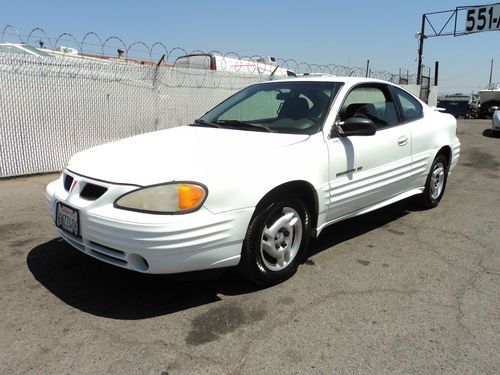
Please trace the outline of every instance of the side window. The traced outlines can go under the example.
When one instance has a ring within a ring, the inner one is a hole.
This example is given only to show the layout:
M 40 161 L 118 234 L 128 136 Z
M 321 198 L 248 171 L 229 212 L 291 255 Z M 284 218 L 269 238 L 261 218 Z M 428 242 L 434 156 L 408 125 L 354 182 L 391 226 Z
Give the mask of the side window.
M 401 105 L 403 116 L 405 121 L 411 121 L 423 117 L 423 111 L 422 106 L 418 100 L 408 93 L 401 89 L 395 88 L 397 96 Z
M 398 123 L 398 118 L 394 102 L 392 100 L 387 87 L 377 86 L 360 86 L 354 88 L 347 96 L 340 110 L 339 114 L 342 122 L 353 117 L 362 117 L 371 119 L 377 127 L 382 127 L 394 125 Z

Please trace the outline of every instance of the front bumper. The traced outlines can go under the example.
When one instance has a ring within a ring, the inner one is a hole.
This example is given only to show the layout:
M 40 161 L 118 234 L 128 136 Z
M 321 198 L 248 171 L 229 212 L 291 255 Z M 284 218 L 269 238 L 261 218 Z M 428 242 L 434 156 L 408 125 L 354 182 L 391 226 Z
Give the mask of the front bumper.
M 232 266 L 239 264 L 243 240 L 253 212 L 253 208 L 230 211 L 216 215 L 203 207 L 195 212 L 182 215 L 158 215 L 141 213 L 114 208 L 113 203 L 117 198 L 129 191 L 134 190 L 137 186 L 113 184 L 95 180 L 65 171 L 58 180 L 47 185 L 46 195 L 50 216 L 55 223 L 57 201 L 78 210 L 80 231 L 77 237 L 59 228 L 60 236 L 74 247 L 88 255 L 111 264 L 139 272 L 160 274 L 175 273 Z M 82 192 L 87 184 L 93 184 L 107 189 L 103 195 L 94 200 L 84 199 Z M 65 174 L 73 178 L 73 185 L 64 187 Z

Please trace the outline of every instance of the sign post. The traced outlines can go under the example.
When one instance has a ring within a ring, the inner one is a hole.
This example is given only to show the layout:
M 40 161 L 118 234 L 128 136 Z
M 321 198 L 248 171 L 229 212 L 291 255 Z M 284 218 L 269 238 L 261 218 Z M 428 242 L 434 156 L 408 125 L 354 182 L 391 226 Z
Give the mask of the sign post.
M 417 84 L 421 84 L 423 56 L 423 47 L 424 39 L 432 37 L 445 36 L 461 36 L 479 32 L 500 30 L 500 3 L 474 6 L 461 6 L 451 10 L 422 14 L 421 30 L 418 34 L 419 44 L 418 55 L 417 78 Z M 439 19 L 439 27 L 430 18 L 438 18 L 443 16 L 448 18 Z M 431 29 L 429 33 L 425 32 L 426 23 Z M 459 22 L 459 17 L 463 18 L 463 22 Z

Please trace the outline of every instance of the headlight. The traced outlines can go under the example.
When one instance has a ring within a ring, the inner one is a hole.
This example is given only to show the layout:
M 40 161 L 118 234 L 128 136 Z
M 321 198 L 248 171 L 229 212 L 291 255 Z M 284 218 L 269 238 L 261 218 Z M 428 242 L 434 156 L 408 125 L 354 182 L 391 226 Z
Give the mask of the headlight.
M 200 208 L 204 202 L 207 196 L 207 191 L 206 187 L 198 183 L 184 182 L 175 182 L 145 187 L 130 192 L 122 196 L 115 201 L 114 206 L 118 208 L 142 212 L 158 214 L 175 214 L 192 212 Z

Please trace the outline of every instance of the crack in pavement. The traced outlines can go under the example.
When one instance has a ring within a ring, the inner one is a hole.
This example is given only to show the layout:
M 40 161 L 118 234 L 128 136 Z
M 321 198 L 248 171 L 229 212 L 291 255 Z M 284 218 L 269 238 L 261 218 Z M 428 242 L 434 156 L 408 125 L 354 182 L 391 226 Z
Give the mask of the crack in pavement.
M 472 337 L 477 338 L 470 330 L 465 321 L 465 315 L 463 307 L 464 303 L 463 299 L 464 299 L 466 293 L 469 289 L 473 288 L 477 289 L 475 285 L 480 276 L 484 273 L 491 273 L 491 270 L 483 265 L 485 259 L 493 255 L 496 250 L 492 249 L 481 257 L 478 263 L 479 271 L 475 272 L 466 284 L 455 296 L 457 300 L 458 305 L 459 317 L 459 323 Z M 496 270 L 492 270 L 494 274 L 500 274 L 500 272 Z

